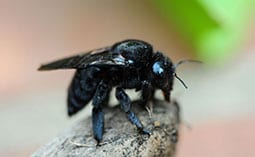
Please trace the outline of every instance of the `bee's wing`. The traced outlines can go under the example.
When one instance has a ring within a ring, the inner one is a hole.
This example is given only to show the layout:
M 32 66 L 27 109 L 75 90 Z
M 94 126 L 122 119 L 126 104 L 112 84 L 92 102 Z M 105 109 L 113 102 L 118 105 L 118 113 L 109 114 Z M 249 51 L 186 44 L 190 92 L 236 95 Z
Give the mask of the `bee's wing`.
M 91 65 L 106 66 L 112 65 L 121 66 L 125 65 L 125 60 L 119 57 L 113 57 L 111 52 L 110 51 L 110 47 L 105 47 L 107 48 L 103 48 L 91 51 L 78 55 L 73 56 L 66 58 L 54 61 L 44 65 L 40 66 L 38 70 L 47 70 L 66 69 L 75 69 L 86 68 L 86 67 Z

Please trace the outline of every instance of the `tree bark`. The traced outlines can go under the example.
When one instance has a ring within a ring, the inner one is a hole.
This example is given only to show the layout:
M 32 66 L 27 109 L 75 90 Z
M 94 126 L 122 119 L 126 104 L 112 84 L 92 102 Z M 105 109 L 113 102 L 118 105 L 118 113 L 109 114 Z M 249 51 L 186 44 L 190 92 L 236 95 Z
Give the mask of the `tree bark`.
M 123 156 L 128 157 L 139 156 L 144 157 L 157 156 L 161 157 L 165 156 L 170 157 L 174 155 L 178 137 L 179 113 L 179 107 L 176 102 L 170 103 L 164 101 L 156 100 L 153 103 L 153 112 L 150 118 L 149 112 L 135 102 L 133 102 L 132 110 L 135 112 L 147 130 L 151 131 L 151 136 L 143 135 L 138 132 L 135 126 L 130 123 L 127 119 L 125 113 L 121 110 L 119 106 L 104 109 L 105 115 L 105 132 L 103 136 L 103 140 L 100 146 L 96 146 L 96 142 L 93 137 L 91 119 L 91 117 L 84 119 L 77 123 L 72 127 L 63 132 L 60 136 L 56 137 L 50 142 L 32 154 L 33 157 L 72 157 L 76 156 L 85 157 L 119 157 Z

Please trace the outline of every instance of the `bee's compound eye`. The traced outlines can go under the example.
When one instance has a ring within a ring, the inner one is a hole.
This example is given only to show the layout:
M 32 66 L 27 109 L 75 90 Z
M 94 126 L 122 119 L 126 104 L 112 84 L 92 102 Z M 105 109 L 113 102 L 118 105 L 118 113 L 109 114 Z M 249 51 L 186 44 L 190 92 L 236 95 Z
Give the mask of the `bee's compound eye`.
M 159 62 L 155 62 L 152 67 L 153 73 L 157 75 L 163 75 L 164 71 L 162 64 Z

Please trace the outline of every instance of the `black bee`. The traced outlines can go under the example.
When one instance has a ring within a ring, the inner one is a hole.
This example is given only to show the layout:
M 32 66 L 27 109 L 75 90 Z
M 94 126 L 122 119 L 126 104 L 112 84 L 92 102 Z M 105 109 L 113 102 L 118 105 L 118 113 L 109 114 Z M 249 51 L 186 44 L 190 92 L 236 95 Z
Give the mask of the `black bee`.
M 141 91 L 141 103 L 146 107 L 147 102 L 153 99 L 155 90 L 159 89 L 163 91 L 164 99 L 169 102 L 170 100 L 170 93 L 172 89 L 174 77 L 180 80 L 182 84 L 186 87 L 182 80 L 177 76 L 175 71 L 177 66 L 183 62 L 179 62 L 175 66 L 170 59 L 161 52 L 153 52 L 153 47 L 149 43 L 139 40 L 126 40 L 117 43 L 111 46 L 91 51 L 86 53 L 55 61 L 41 66 L 39 70 L 71 69 L 77 69 L 70 86 L 68 90 L 68 115 L 71 116 L 81 110 L 91 99 L 93 104 L 92 118 L 94 138 L 97 140 L 98 144 L 102 139 L 104 128 L 104 116 L 103 109 L 105 105 L 107 105 L 109 98 L 109 94 L 113 87 L 116 87 L 116 97 L 120 104 L 121 109 L 125 112 L 129 121 L 136 126 L 140 133 L 149 134 L 151 133 L 144 129 L 143 125 L 131 109 L 131 101 L 128 95 L 126 94 L 125 89 L 134 89 L 137 91 Z

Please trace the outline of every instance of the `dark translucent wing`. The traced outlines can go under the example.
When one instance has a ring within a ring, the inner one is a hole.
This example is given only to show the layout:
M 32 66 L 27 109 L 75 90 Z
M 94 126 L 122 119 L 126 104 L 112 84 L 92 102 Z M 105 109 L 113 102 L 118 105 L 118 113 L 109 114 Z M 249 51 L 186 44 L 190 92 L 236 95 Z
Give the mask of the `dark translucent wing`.
M 50 63 L 41 65 L 38 70 L 47 70 L 62 69 L 66 69 L 75 68 L 77 62 L 78 63 L 79 63 L 82 57 L 77 55 L 78 56 L 74 56 L 67 58 L 62 59 L 55 61 L 54 61 Z M 84 55 L 83 57 L 85 57 Z
M 118 57 L 114 58 L 111 53 L 110 51 L 110 47 L 108 47 L 104 48 L 95 50 L 82 54 L 54 61 L 50 63 L 42 65 L 38 70 L 46 70 L 65 69 L 73 69 L 85 68 L 90 65 L 97 65 L 101 66 L 114 65 L 124 65 L 124 63 L 125 61 Z

